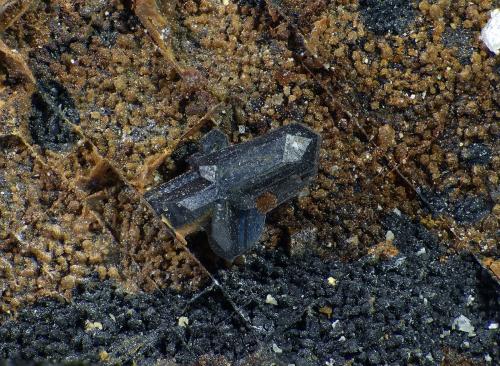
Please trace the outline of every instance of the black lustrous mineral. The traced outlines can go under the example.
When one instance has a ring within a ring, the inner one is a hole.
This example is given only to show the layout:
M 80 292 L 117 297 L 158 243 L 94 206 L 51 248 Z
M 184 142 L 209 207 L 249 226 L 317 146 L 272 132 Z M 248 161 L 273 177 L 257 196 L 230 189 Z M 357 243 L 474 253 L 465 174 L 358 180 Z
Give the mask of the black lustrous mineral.
M 413 7 L 411 0 L 360 0 L 359 7 L 365 26 L 375 34 L 382 35 L 389 33 L 396 34 L 402 34 L 406 29 L 410 23 L 414 20 L 416 13 Z
M 317 173 L 320 138 L 315 132 L 300 124 L 290 124 L 248 142 L 230 146 L 227 137 L 219 130 L 212 130 L 200 140 L 200 152 L 190 157 L 191 170 L 168 182 L 147 192 L 145 197 L 158 214 L 162 215 L 175 229 L 182 230 L 195 224 L 207 231 L 212 250 L 223 259 L 231 260 L 247 251 L 258 241 L 264 229 L 266 213 L 280 204 L 297 195 Z
M 43 148 L 59 151 L 65 149 L 78 139 L 72 129 L 71 124 L 80 124 L 80 119 L 79 114 L 71 97 L 66 89 L 56 81 L 51 81 L 38 83 L 38 91 L 32 96 L 32 112 L 29 119 L 28 125 L 32 140 Z

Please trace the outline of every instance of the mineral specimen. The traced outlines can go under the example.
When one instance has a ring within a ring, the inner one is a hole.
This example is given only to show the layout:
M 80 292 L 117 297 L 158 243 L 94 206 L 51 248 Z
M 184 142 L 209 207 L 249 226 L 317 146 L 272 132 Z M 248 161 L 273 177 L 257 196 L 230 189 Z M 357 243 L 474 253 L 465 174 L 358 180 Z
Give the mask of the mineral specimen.
M 491 13 L 491 17 L 487 23 L 484 27 L 481 32 L 480 38 L 485 44 L 491 52 L 495 53 L 496 55 L 500 54 L 500 9 L 494 9 Z
M 227 260 L 231 260 L 247 251 L 256 243 L 264 229 L 266 213 L 285 201 L 297 195 L 317 173 L 320 138 L 318 134 L 301 124 L 290 124 L 248 142 L 230 146 L 227 138 L 220 130 L 214 129 L 203 137 L 199 143 L 201 152 L 191 156 L 189 161 L 191 168 L 188 172 L 147 192 L 145 197 L 158 214 L 162 215 L 176 230 L 183 231 L 198 229 L 206 230 L 212 250 L 219 256 Z

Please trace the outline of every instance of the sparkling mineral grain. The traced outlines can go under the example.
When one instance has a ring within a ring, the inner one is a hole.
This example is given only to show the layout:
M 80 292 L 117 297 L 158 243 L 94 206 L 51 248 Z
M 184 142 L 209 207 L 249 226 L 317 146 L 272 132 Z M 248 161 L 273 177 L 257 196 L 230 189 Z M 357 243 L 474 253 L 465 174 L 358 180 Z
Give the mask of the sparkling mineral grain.
M 496 55 L 500 54 L 500 9 L 494 9 L 491 13 L 491 17 L 481 32 L 480 38 L 485 44 L 491 52 L 495 53 Z
M 190 157 L 191 170 L 174 179 L 151 190 L 146 194 L 146 198 L 154 209 L 167 220 L 177 230 L 181 231 L 194 226 L 207 231 L 212 250 L 223 259 L 231 260 L 249 250 L 259 239 L 264 229 L 266 213 L 285 201 L 297 195 L 317 173 L 320 138 L 315 132 L 300 124 L 290 124 L 248 142 L 230 146 L 226 137 L 220 130 L 213 130 L 203 137 L 200 143 L 201 152 Z
M 452 329 L 455 329 L 459 331 L 467 333 L 471 337 L 475 336 L 475 331 L 474 327 L 471 323 L 470 319 L 464 316 L 465 315 L 460 315 L 460 316 L 454 319 L 452 325 Z

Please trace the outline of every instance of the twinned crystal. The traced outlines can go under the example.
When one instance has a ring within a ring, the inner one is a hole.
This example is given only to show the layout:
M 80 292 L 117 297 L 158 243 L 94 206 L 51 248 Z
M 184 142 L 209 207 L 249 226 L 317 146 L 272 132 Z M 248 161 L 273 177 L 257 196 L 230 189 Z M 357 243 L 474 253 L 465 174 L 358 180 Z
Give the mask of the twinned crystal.
M 264 229 L 266 213 L 287 200 L 297 195 L 317 173 L 320 141 L 319 135 L 301 124 L 290 124 L 247 142 L 230 146 L 227 138 L 220 130 L 214 129 L 203 137 L 199 143 L 201 152 L 190 157 L 191 169 L 178 177 L 147 192 L 145 197 L 158 214 L 162 215 L 175 229 L 181 231 L 194 228 L 203 229 L 207 231 L 212 250 L 223 259 L 231 260 L 249 250 L 259 239 Z

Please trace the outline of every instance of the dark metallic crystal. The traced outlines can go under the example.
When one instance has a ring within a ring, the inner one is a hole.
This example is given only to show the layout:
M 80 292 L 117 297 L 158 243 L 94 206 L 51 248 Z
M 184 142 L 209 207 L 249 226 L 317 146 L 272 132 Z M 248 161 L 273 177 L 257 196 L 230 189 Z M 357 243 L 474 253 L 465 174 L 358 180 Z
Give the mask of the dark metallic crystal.
M 201 228 L 207 231 L 212 250 L 221 257 L 230 260 L 244 253 L 256 243 L 263 232 L 266 213 L 278 205 L 298 194 L 317 173 L 320 137 L 310 129 L 300 124 L 290 124 L 247 142 L 230 146 L 227 137 L 219 130 L 214 129 L 203 137 L 200 142 L 200 152 L 190 157 L 191 170 L 174 179 L 147 192 L 145 197 L 158 214 L 163 216 L 178 231 Z

